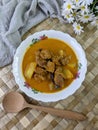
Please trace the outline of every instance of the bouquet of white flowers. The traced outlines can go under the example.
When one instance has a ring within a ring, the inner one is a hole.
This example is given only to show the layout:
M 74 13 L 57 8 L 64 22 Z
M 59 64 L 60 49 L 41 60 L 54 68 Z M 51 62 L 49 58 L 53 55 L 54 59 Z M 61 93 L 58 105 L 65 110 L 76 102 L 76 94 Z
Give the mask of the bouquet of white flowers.
M 63 4 L 61 12 L 63 17 L 68 23 L 72 23 L 73 25 L 73 29 L 75 33 L 80 35 L 81 33 L 82 31 L 83 33 L 83 26 L 81 26 L 81 23 L 86 23 L 90 22 L 93 25 L 98 27 L 98 0 L 64 0 L 64 4 Z

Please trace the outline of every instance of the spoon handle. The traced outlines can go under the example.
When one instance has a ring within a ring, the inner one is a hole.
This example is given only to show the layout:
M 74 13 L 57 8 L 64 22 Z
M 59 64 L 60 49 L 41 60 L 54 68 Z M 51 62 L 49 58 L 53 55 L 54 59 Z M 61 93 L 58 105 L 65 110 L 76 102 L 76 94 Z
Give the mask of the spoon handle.
M 77 120 L 81 120 L 81 121 L 86 119 L 86 117 L 84 115 L 77 112 L 74 112 L 69 110 L 65 110 L 53 108 L 48 107 L 40 106 L 35 105 L 27 104 L 27 107 L 33 108 L 37 110 L 43 111 L 47 113 L 48 113 L 61 117 L 69 119 Z

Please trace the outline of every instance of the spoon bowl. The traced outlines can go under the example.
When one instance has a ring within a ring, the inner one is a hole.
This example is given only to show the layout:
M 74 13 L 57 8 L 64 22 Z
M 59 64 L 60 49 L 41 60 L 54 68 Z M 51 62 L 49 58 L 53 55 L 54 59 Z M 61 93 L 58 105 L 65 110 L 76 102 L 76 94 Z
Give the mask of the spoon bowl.
M 23 96 L 19 93 L 17 92 L 12 92 L 14 91 L 10 92 L 6 95 L 5 96 L 2 103 L 3 103 L 4 110 L 7 112 L 14 113 L 18 112 L 24 109 L 24 108 L 28 108 L 27 107 L 42 111 L 46 112 L 47 113 L 48 113 L 61 117 L 69 119 L 78 120 L 84 120 L 87 118 L 82 114 L 80 113 L 67 110 L 65 110 L 53 108 L 42 106 L 35 105 L 27 103 Z
M 24 101 L 25 101 L 24 98 L 20 93 L 16 92 L 10 92 L 6 95 L 5 96 L 3 100 L 3 106 L 6 112 L 11 112 L 12 113 L 21 111 L 23 109 Z

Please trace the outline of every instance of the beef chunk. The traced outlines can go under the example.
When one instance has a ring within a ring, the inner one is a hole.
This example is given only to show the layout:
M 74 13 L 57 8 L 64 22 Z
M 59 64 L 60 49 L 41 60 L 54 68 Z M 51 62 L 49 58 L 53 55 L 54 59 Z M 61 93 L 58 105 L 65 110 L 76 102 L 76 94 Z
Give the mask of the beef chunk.
M 36 63 L 41 67 L 45 68 L 47 64 L 47 61 L 43 59 L 38 55 L 36 55 Z
M 65 79 L 65 76 L 63 71 L 64 71 L 62 67 L 60 66 L 58 66 L 55 71 L 55 74 L 59 74 L 60 75 Z
M 63 69 L 61 66 L 57 66 L 59 67 L 56 67 L 55 73 L 59 73 L 58 74 L 62 73 Z
M 40 82 L 46 80 L 46 76 L 45 76 L 35 73 L 34 75 L 34 79 Z
M 65 65 L 68 64 L 71 59 L 71 56 L 65 56 L 61 58 L 60 61 L 61 65 Z
M 38 66 L 37 66 L 35 70 L 35 73 L 39 74 L 44 76 L 47 75 L 47 71 L 44 69 Z
M 51 59 L 51 52 L 49 50 L 43 49 L 42 48 L 40 55 L 41 58 L 44 59 Z
M 64 86 L 64 82 L 63 71 L 62 66 L 61 68 L 60 66 L 56 68 L 55 72 L 54 81 L 56 85 L 60 87 Z
M 35 57 L 37 66 L 34 72 L 34 76 L 33 74 L 35 80 L 40 81 L 47 80 L 47 79 L 52 82 L 52 83 L 58 87 L 60 87 L 64 86 L 64 82 L 66 78 L 65 75 L 64 70 L 64 66 L 69 63 L 69 62 L 71 58 L 70 56 L 67 56 L 65 51 L 61 50 L 57 53 L 59 54 L 54 54 L 53 52 L 46 49 L 38 49 L 40 50 L 36 51 Z
M 59 65 L 64 65 L 68 64 L 69 60 L 67 57 L 63 57 L 58 55 L 59 56 L 54 56 L 52 59 L 52 60 L 56 65 L 61 66 Z
M 36 51 L 35 55 L 36 57 L 40 57 L 40 54 L 42 49 L 40 49 Z
M 42 58 L 38 58 L 36 61 L 38 65 L 42 67 L 42 68 L 46 68 L 47 62 L 46 61 L 41 59 Z
M 55 69 L 55 64 L 53 62 L 49 61 L 47 63 L 46 70 L 49 72 L 53 73 Z
M 60 61 L 60 57 L 56 55 L 52 57 L 52 62 L 53 60 L 54 64 L 59 65 L 61 65 Z
M 52 60 L 55 64 L 61 66 L 59 65 L 64 65 L 68 64 L 71 58 L 71 56 L 67 56 L 65 52 L 66 51 L 60 50 L 58 55 L 54 55 L 52 58 Z
M 59 74 L 55 73 L 54 80 L 55 84 L 60 87 L 63 87 L 64 85 L 64 78 Z
M 67 57 L 64 57 L 60 59 L 60 61 L 61 65 L 65 65 L 68 64 L 69 61 Z

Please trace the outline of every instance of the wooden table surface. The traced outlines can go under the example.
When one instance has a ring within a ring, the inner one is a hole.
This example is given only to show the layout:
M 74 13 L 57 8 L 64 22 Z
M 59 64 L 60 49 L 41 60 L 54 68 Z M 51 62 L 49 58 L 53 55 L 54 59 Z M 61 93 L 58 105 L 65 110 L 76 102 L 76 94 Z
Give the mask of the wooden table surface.
M 98 30 L 97 28 L 90 25 L 91 24 L 85 25 L 84 32 L 79 36 L 75 35 L 73 31 L 72 26 L 71 24 L 65 24 L 58 21 L 60 20 L 55 19 L 51 19 L 49 18 L 38 25 L 29 30 L 23 37 L 22 39 L 24 39 L 30 35 L 38 31 L 43 30 L 48 30 L 53 29 L 62 31 L 69 34 L 73 37 L 80 43 L 84 50 L 86 54 L 87 62 L 87 71 L 85 79 L 81 86 L 74 94 L 63 100 L 57 102 L 51 103 L 46 103 L 38 102 L 29 98 L 25 95 L 24 95 L 27 100 L 31 103 L 34 102 L 38 104 L 43 105 L 49 106 L 62 109 L 66 109 L 84 113 L 88 118 L 84 121 L 76 121 L 65 119 L 58 117 L 39 111 L 38 111 L 31 109 L 26 109 L 18 113 L 10 114 L 12 113 L 6 113 L 3 109 L 2 104 L 2 100 L 5 94 L 9 92 L 10 91 L 20 91 L 17 84 L 16 83 L 12 73 L 12 66 L 11 64 L 5 67 L 0 69 L 0 130 L 98 130 Z

